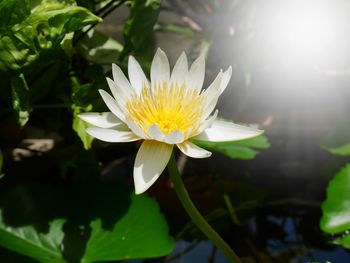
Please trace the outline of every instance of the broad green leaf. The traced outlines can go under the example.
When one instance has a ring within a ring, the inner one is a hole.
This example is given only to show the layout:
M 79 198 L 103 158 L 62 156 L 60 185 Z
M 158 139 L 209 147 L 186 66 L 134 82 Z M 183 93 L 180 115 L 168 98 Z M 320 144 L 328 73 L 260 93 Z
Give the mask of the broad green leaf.
M 93 137 L 89 135 L 86 131 L 86 130 L 89 126 L 89 125 L 78 117 L 78 115 L 81 111 L 79 109 L 75 108 L 73 115 L 73 122 L 72 126 L 74 131 L 76 131 L 77 135 L 78 135 L 82 142 L 84 147 L 86 150 L 91 148 L 92 140 L 93 142 Z
M 30 13 L 31 8 L 30 5 L 30 1 L 28 0 L 4 0 L 0 2 L 0 32 L 8 27 L 21 21 L 27 17 Z
M 329 184 L 327 188 L 327 196 L 326 200 L 322 203 L 322 210 L 323 214 L 320 222 L 320 226 L 323 231 L 329 234 L 339 234 L 343 233 L 345 234 L 340 236 L 334 243 L 340 244 L 350 249 L 350 236 L 348 231 L 350 228 L 350 194 L 349 196 L 350 188 L 350 164 L 348 164 L 340 170 L 334 177 Z
M 340 155 L 346 156 L 350 155 L 350 122 L 344 122 L 339 124 L 332 130 L 330 132 L 323 140 L 322 145 L 322 147 L 330 152 L 330 153 Z
M 41 4 L 35 7 L 30 15 L 20 24 L 15 25 L 12 29 L 16 37 L 33 50 L 38 50 L 38 45 L 42 48 L 50 48 L 58 45 L 66 34 L 80 29 L 89 24 L 101 22 L 100 18 L 96 16 L 86 9 L 82 7 L 71 5 L 66 5 L 59 2 L 51 0 L 52 1 L 42 1 Z M 34 37 L 38 43 L 32 43 Z
M 0 33 L 0 70 L 18 70 L 28 65 L 40 57 L 47 50 L 59 48 L 61 42 L 67 34 L 79 30 L 88 25 L 100 22 L 102 20 L 90 12 L 89 10 L 82 7 L 70 4 L 65 4 L 65 1 L 49 0 L 43 0 L 30 11 L 30 14 L 7 19 L 9 19 L 17 22 Z M 13 8 L 21 8 L 23 0 L 12 0 Z M 3 8 L 4 12 L 8 9 Z
M 260 152 L 257 150 L 268 148 L 270 145 L 265 135 L 261 135 L 254 138 L 244 140 L 227 142 L 215 142 L 199 141 L 197 140 L 193 142 L 203 148 L 213 151 L 219 152 L 233 159 L 244 159 L 246 160 L 255 158 L 255 156 Z
M 157 202 L 145 195 L 132 195 L 131 205 L 124 216 L 114 225 L 113 229 L 108 230 L 103 227 L 100 219 L 95 219 L 91 224 L 92 232 L 86 248 L 85 254 L 82 260 L 84 263 L 100 261 L 121 260 L 147 258 L 159 257 L 169 254 L 172 250 L 174 245 L 174 241 L 168 234 L 168 228 L 167 223 L 164 217 L 160 212 Z
M 73 44 L 74 32 L 69 32 L 71 33 L 67 33 L 60 43 L 61 47 L 69 57 L 73 57 L 72 56 L 74 52 Z
M 24 126 L 27 122 L 29 118 L 31 108 L 30 106 L 29 89 L 26 82 L 25 78 L 23 74 L 21 74 L 17 77 L 12 78 L 12 86 L 11 84 L 12 92 L 12 102 L 13 108 L 15 111 L 17 119 L 21 126 Z
M 73 121 L 72 126 L 74 131 L 75 130 L 83 143 L 85 149 L 89 149 L 94 138 L 88 134 L 84 131 L 89 127 L 87 123 L 80 119 L 78 116 L 81 112 L 86 112 L 91 111 L 93 106 L 89 101 L 89 97 L 91 97 L 91 93 L 92 85 L 88 83 L 81 86 L 77 78 L 73 77 L 71 80 L 71 84 L 73 88 L 72 98 L 73 104 L 72 103 L 73 117 Z M 95 94 L 94 98 L 97 96 Z
M 137 1 L 133 1 L 131 8 L 130 17 L 127 21 L 124 28 L 125 45 L 121 56 L 122 58 L 126 55 L 132 50 L 136 51 L 143 50 L 148 43 L 147 43 L 157 21 L 160 9 L 161 0 L 141 0 Z
M 17 40 L 14 35 L 8 34 L 10 35 L 6 35 L 0 36 L 0 70 L 5 71 L 9 69 L 16 70 L 20 69 L 23 66 L 28 65 L 35 60 L 39 56 L 35 52 L 31 52 L 29 48 L 28 48 Z
M 39 262 L 48 263 L 66 263 L 62 256 L 62 249 L 61 245 L 64 235 L 62 231 L 62 225 L 64 224 L 64 220 L 58 219 L 51 222 L 49 230 L 47 234 L 40 233 L 31 226 L 17 227 L 16 228 L 8 226 L 3 222 L 2 216 L 0 210 L 0 245 L 8 249 L 35 259 Z
M 106 36 L 99 32 L 95 30 L 91 30 L 79 41 L 77 47 L 77 51 L 85 58 L 89 61 L 99 64 L 107 64 L 109 65 L 116 62 L 123 48 L 121 44 L 112 38 Z

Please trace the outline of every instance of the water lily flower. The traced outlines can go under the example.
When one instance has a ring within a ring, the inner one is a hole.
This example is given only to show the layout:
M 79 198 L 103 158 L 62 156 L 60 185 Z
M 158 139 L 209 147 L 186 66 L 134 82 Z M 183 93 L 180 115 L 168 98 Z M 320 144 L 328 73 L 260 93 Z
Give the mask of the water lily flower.
M 110 111 L 101 113 L 84 113 L 79 115 L 80 118 L 96 127 L 87 128 L 86 132 L 97 139 L 107 142 L 127 142 L 143 140 L 142 144 L 137 153 L 133 172 L 136 195 L 146 191 L 157 179 L 166 167 L 175 144 L 180 151 L 190 157 L 197 158 L 205 158 L 211 156 L 210 152 L 194 144 L 191 140 L 198 140 L 214 142 L 232 141 L 250 138 L 262 134 L 261 130 L 243 126 L 221 120 L 217 120 L 218 110 L 214 110 L 219 97 L 226 87 L 232 75 L 232 68 L 230 67 L 224 72 L 220 71 L 215 79 L 207 89 L 202 89 L 205 73 L 205 60 L 203 55 L 199 56 L 193 63 L 189 69 L 186 55 L 182 52 L 171 73 L 167 56 L 162 50 L 158 49 L 151 64 L 150 81 L 146 77 L 138 62 L 130 55 L 128 63 L 128 80 L 120 68 L 113 63 L 112 67 L 113 79 L 107 78 L 108 85 L 113 96 L 103 90 L 99 90 L 101 96 Z

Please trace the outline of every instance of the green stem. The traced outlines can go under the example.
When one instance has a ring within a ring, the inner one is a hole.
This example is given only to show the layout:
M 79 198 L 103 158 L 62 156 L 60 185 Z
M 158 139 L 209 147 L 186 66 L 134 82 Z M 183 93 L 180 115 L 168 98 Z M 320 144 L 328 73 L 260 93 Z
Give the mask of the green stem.
M 211 226 L 210 226 L 199 212 L 191 200 L 183 182 L 178 169 L 174 155 L 172 153 L 170 160 L 168 164 L 168 170 L 178 197 L 180 200 L 184 208 L 193 221 L 202 232 L 216 245 L 227 258 L 230 262 L 235 263 L 239 263 L 241 262 L 239 258 L 236 254 Z

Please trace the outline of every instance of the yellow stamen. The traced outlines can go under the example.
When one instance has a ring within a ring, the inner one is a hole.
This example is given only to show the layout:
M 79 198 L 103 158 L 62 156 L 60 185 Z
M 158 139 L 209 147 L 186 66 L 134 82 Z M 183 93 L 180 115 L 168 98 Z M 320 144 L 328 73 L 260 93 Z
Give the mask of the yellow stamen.
M 184 133 L 187 138 L 197 130 L 203 110 L 203 97 L 199 95 L 195 89 L 189 89 L 183 84 L 182 86 L 172 85 L 169 87 L 167 82 L 156 85 L 153 90 L 146 87 L 144 87 L 139 95 L 134 93 L 131 98 L 126 104 L 128 118 L 142 129 L 147 134 L 150 126 L 157 124 L 163 134 L 168 134 L 174 131 L 178 130 Z

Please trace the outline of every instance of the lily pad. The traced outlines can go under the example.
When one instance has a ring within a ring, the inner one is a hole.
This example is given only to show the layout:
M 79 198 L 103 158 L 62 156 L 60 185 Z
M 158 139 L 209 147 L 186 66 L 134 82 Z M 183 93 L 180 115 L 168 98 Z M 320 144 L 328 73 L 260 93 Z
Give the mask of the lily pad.
M 16 252 L 27 256 L 37 260 L 37 261 L 47 263 L 51 262 L 60 263 L 66 263 L 62 256 L 61 243 L 63 239 L 64 235 L 62 231 L 62 226 L 65 221 L 61 219 L 57 219 L 51 222 L 49 232 L 45 234 L 39 232 L 31 226 L 18 227 L 14 228 L 6 225 L 2 220 L 1 211 L 0 212 L 0 246 L 2 246 Z
M 155 200 L 150 198 L 145 195 L 139 196 L 133 195 L 131 205 L 128 211 L 115 225 L 111 231 L 103 228 L 101 220 L 97 219 L 90 223 L 92 230 L 91 236 L 87 244 L 86 250 L 82 262 L 90 262 L 114 260 L 120 260 L 146 258 L 158 257 L 170 254 L 174 246 L 174 240 L 168 234 L 168 228 L 167 223 L 163 216 L 160 214 L 159 207 Z
M 350 188 L 350 164 L 348 164 L 338 172 L 330 183 L 327 189 L 327 199 L 323 202 L 322 207 L 323 215 L 320 222 L 320 226 L 323 231 L 329 234 L 335 234 L 339 237 L 333 242 L 335 243 L 340 244 L 350 249 L 350 236 L 348 235 L 350 227 L 350 194 L 349 196 Z
M 339 124 L 324 138 L 322 143 L 322 147 L 330 152 L 330 153 L 340 155 L 346 156 L 350 155 L 350 122 L 344 122 Z
M 255 158 L 259 151 L 259 150 L 268 148 L 270 145 L 265 135 L 261 135 L 250 139 L 241 140 L 239 141 L 219 142 L 195 141 L 194 143 L 199 146 L 212 151 L 219 152 L 233 159 L 242 159 L 247 160 Z

